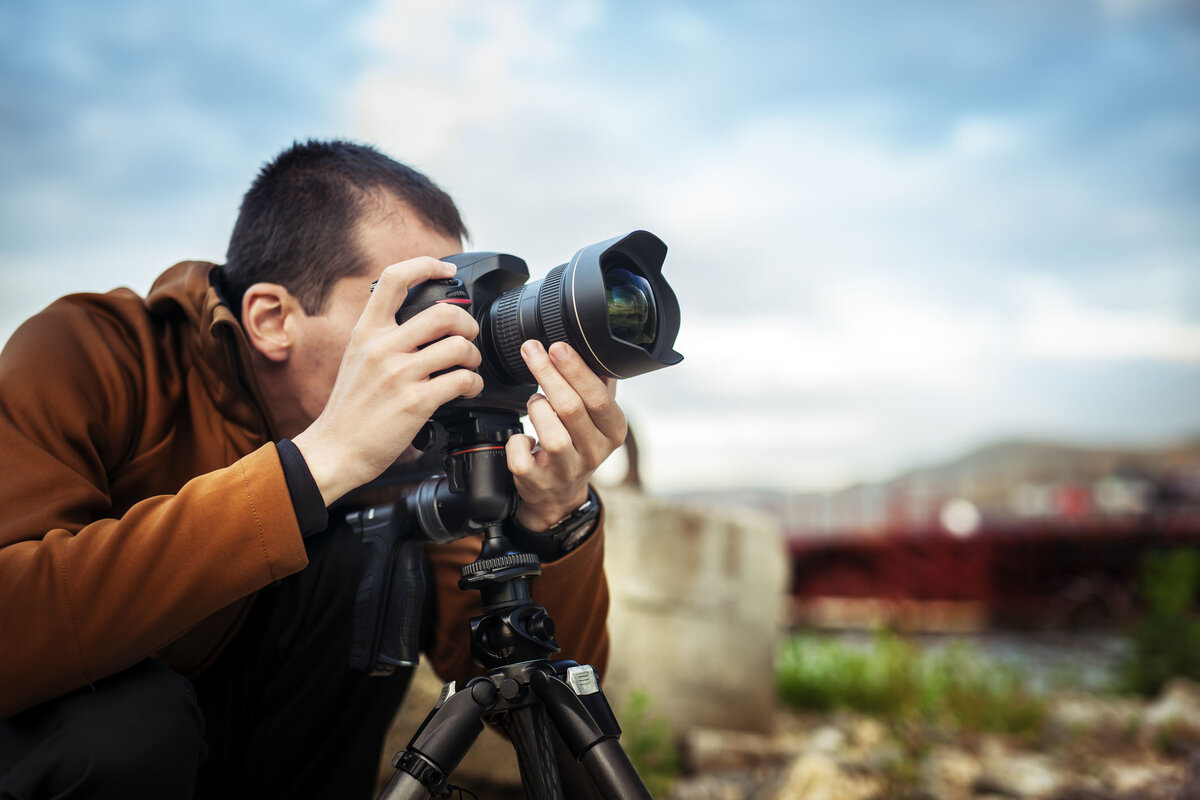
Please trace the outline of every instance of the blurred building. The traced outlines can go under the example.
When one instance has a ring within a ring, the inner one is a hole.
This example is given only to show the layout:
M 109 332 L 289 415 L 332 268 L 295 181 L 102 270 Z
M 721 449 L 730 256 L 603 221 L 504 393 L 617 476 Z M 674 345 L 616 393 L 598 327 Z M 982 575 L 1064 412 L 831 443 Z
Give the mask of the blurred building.
M 1086 448 L 1040 442 L 1011 442 L 990 446 L 944 464 L 913 469 L 887 482 L 855 485 L 839 491 L 818 493 L 792 493 L 764 490 L 741 490 L 684 494 L 677 497 L 690 502 L 720 503 L 756 508 L 777 517 L 790 537 L 929 533 L 944 529 L 943 518 L 948 504 L 966 500 L 978 510 L 980 532 L 1033 522 L 1076 519 L 1092 516 L 1112 517 L 1200 508 L 1200 444 L 1199 440 L 1160 449 Z
M 988 447 L 946 464 L 912 470 L 884 483 L 857 485 L 838 492 L 811 494 L 763 492 L 724 493 L 706 498 L 752 506 L 776 515 L 787 535 L 791 573 L 790 590 L 794 623 L 857 627 L 884 623 L 925 630 L 967 630 L 1002 624 L 1069 627 L 1120 622 L 1136 605 L 1135 574 L 1146 551 L 1200 546 L 1200 441 L 1155 450 L 1093 449 L 1034 442 L 1014 442 Z

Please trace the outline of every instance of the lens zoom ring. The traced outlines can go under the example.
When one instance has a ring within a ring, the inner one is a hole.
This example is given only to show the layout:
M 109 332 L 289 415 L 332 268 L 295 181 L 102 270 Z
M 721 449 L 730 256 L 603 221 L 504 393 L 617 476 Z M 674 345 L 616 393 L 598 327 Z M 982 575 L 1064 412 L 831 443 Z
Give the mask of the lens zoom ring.
M 564 310 L 563 294 L 561 286 L 567 264 L 553 268 L 548 274 L 539 293 L 538 302 L 538 309 L 543 333 L 547 345 L 554 342 L 568 340 L 566 328 L 563 318 Z
M 518 317 L 520 303 L 524 292 L 520 291 L 512 291 L 501 295 L 497 302 L 495 314 L 493 318 L 492 331 L 495 350 L 501 361 L 507 377 L 517 384 L 537 384 L 520 355 L 520 349 L 523 339 Z

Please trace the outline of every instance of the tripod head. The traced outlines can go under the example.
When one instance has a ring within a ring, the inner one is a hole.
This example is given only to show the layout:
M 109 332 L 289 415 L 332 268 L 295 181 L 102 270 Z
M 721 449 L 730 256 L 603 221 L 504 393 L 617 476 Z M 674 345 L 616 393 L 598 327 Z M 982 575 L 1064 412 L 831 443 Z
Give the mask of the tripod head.
M 452 404 L 441 407 L 413 440 L 416 447 L 425 451 L 442 450 L 444 475 L 429 476 L 421 483 L 408 505 L 414 519 L 431 541 L 449 541 L 473 533 L 497 527 L 515 513 L 518 497 L 512 477 L 507 467 L 505 445 L 511 436 L 522 431 L 517 412 L 505 409 L 471 408 Z
M 481 529 L 484 538 L 478 559 L 462 568 L 460 589 L 481 591 L 484 613 L 470 620 L 472 653 L 476 661 L 488 669 L 548 656 L 560 649 L 554 638 L 554 625 L 544 608 L 531 601 L 527 579 L 542 574 L 538 556 L 517 550 L 504 533 L 504 522 L 515 513 L 519 497 L 506 461 L 505 442 L 521 429 L 516 411 L 462 407 L 449 404 L 435 414 L 417 445 L 435 443 L 443 446 L 446 475 L 425 480 L 413 496 L 415 518 L 430 539 L 443 541 L 457 529 L 460 536 Z
M 506 408 L 481 408 L 451 403 L 438 410 L 413 443 L 431 455 L 441 453 L 442 474 L 424 474 L 415 488 L 398 500 L 353 511 L 344 518 L 370 552 L 358 593 L 355 611 L 355 634 L 351 651 L 351 668 L 373 674 L 389 674 L 398 667 L 416 667 L 424 637 L 426 594 L 431 580 L 425 555 L 426 543 L 447 543 L 472 534 L 483 534 L 482 547 L 477 560 L 463 568 L 460 589 L 480 591 L 485 613 L 471 620 L 472 656 L 488 669 L 510 662 L 542 658 L 558 650 L 552 620 L 531 599 L 527 580 L 542 573 L 537 555 L 517 549 L 504 533 L 505 524 L 515 513 L 519 501 L 512 474 L 507 467 L 505 442 L 522 430 L 517 412 Z

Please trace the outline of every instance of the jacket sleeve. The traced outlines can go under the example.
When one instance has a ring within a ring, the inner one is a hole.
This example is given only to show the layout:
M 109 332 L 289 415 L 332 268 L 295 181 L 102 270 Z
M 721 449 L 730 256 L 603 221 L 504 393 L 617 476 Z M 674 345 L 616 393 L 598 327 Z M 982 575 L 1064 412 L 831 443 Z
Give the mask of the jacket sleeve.
M 191 479 L 173 494 L 150 497 L 125 508 L 113 507 L 111 469 L 127 456 L 146 398 L 126 342 L 117 331 L 88 329 L 77 312 L 52 307 L 18 329 L 0 356 L 0 719 L 124 669 L 152 653 L 216 611 L 307 564 L 304 548 L 275 445 L 269 444 L 227 466 Z
M 604 534 L 602 522 L 585 542 L 563 557 L 542 566 L 542 574 L 530 581 L 532 599 L 546 608 L 555 625 L 556 635 L 562 650 L 552 658 L 567 658 L 595 667 L 602 676 L 607 665 L 609 650 L 607 623 L 609 596 L 604 569 Z M 436 590 L 434 630 L 427 652 L 433 668 L 443 680 L 463 681 L 482 672 L 471 658 L 468 620 L 482 611 L 479 591 L 461 591 L 457 586 L 461 567 L 475 560 L 481 547 L 481 537 L 472 536 L 444 545 L 431 546 L 429 555 Z

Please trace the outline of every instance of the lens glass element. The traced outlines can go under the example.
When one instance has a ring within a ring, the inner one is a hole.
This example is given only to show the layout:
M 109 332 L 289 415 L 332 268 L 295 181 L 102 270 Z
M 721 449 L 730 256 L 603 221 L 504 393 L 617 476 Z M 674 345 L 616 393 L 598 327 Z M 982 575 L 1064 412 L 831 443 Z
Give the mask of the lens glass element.
M 632 344 L 645 346 L 653 343 L 657 332 L 657 321 L 653 290 L 647 280 L 640 275 L 623 268 L 615 268 L 604 272 L 609 328 L 614 337 Z

